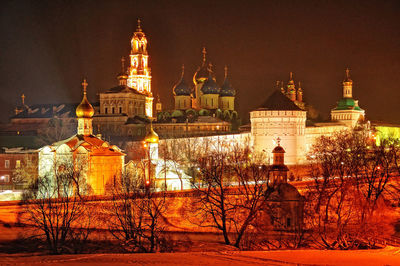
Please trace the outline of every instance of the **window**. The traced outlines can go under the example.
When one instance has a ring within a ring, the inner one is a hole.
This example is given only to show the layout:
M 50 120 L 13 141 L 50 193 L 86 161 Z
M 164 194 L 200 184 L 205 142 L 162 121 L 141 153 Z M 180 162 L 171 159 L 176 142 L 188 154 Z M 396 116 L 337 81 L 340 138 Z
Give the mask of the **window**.
M 119 113 L 122 113 L 122 107 L 119 107 Z
M 3 183 L 9 183 L 10 179 L 9 175 L 5 175 L 0 177 L 0 182 Z
M 105 114 L 109 113 L 108 112 L 108 109 L 109 108 L 105 107 Z
M 9 160 L 5 160 L 5 168 L 10 168 L 10 161 Z
M 19 168 L 20 168 L 21 164 L 21 161 L 20 160 L 16 160 L 16 166 L 14 167 Z
M 287 217 L 287 221 L 286 226 L 289 227 L 291 226 L 291 218 L 289 217 Z
M 116 113 L 115 112 L 115 109 L 116 108 L 112 107 L 112 114 Z

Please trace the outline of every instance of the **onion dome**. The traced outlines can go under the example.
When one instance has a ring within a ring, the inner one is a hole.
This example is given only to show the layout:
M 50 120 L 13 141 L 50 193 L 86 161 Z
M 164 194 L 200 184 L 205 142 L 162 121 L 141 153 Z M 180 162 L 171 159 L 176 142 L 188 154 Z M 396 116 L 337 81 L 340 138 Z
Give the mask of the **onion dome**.
M 206 80 L 201 88 L 201 90 L 203 93 L 204 94 L 219 94 L 221 90 L 221 89 L 213 78 L 212 73 L 210 69 L 209 74 L 207 80 Z
M 84 88 L 83 98 L 81 102 L 76 109 L 76 114 L 77 118 L 92 118 L 94 114 L 94 109 L 90 103 L 89 102 L 86 95 L 86 89 L 88 85 L 88 84 L 85 78 L 83 82 L 82 81 L 83 90 Z
M 182 67 L 182 73 L 180 81 L 173 87 L 173 91 L 174 95 L 179 96 L 190 96 L 191 92 L 191 90 L 189 86 L 188 86 L 184 80 L 184 64 Z
M 150 126 L 150 132 L 146 135 L 145 140 L 146 143 L 153 143 L 157 144 L 159 141 L 159 137 L 157 133 L 153 130 L 152 123 Z
M 228 72 L 227 74 L 228 69 L 226 65 L 225 68 L 225 79 L 222 86 L 221 85 L 220 96 L 235 96 L 235 91 L 229 81 L 228 76 Z
M 193 77 L 193 80 L 194 84 L 197 84 L 205 82 L 209 75 L 209 72 L 208 67 L 206 63 L 206 52 L 207 54 L 205 47 L 203 47 L 203 52 L 202 50 L 203 56 L 203 58 L 202 65 L 198 68 Z

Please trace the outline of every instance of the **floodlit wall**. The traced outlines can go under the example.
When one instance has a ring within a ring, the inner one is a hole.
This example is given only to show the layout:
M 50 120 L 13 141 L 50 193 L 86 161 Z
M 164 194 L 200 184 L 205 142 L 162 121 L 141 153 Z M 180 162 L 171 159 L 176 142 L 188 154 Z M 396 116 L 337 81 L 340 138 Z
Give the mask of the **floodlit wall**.
M 281 111 L 259 110 L 250 112 L 251 128 L 251 134 L 254 147 L 256 151 L 265 153 L 270 159 L 272 164 L 272 151 L 277 144 L 277 139 L 280 138 L 280 145 L 286 150 L 285 161 L 287 165 L 300 164 L 305 163 L 306 146 L 305 127 L 306 115 L 306 111 Z

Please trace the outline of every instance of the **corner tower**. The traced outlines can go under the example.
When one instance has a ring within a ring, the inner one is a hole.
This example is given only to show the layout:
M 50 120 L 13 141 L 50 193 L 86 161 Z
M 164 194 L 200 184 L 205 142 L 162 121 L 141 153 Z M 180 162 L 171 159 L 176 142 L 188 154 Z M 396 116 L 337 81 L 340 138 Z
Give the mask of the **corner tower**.
M 364 120 L 365 115 L 365 111 L 358 106 L 358 100 L 354 100 L 352 96 L 352 87 L 353 83 L 350 77 L 349 70 L 350 69 L 346 69 L 345 76 L 343 83 L 343 98 L 338 102 L 336 107 L 331 110 L 331 121 L 337 121 L 341 122 L 350 127 L 355 127 L 359 121 Z
M 278 89 L 276 89 L 262 106 L 250 113 L 251 129 L 251 136 L 255 150 L 259 152 L 266 152 L 271 161 L 272 157 L 271 151 L 275 149 L 277 137 L 280 137 L 280 145 L 286 152 L 286 161 L 288 165 L 301 164 L 305 162 L 305 137 L 306 111 L 301 109 Z
M 129 75 L 127 81 L 127 86 L 132 88 L 141 93 L 146 95 L 145 109 L 145 113 L 148 117 L 152 117 L 153 113 L 153 97 L 151 87 L 151 70 L 148 63 L 149 58 L 147 50 L 147 39 L 144 33 L 141 28 L 140 21 L 138 19 L 138 25 L 136 31 L 133 36 L 131 40 L 131 47 L 130 60 Z

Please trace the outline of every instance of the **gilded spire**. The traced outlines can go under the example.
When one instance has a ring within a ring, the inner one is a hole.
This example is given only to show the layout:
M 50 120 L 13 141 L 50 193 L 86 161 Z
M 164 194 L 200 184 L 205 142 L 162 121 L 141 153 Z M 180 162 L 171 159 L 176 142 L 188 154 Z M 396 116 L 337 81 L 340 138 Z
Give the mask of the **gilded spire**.
M 124 73 L 125 69 L 125 59 L 123 55 L 121 58 L 121 73 Z
M 153 143 L 158 144 L 159 140 L 159 137 L 157 133 L 153 130 L 152 121 L 151 119 L 150 122 L 150 132 L 146 135 L 145 140 L 146 143 Z
M 86 80 L 86 78 L 85 77 L 83 81 L 81 84 L 83 88 L 83 97 L 81 102 L 76 109 L 76 114 L 78 118 L 91 118 L 94 114 L 94 109 L 90 103 L 89 102 L 86 95 L 87 95 L 87 88 L 88 84 Z
M 22 105 L 25 105 L 24 101 L 25 99 L 25 95 L 23 94 L 21 95 Z
M 351 78 L 350 77 L 350 72 L 349 68 L 346 68 L 345 73 L 345 78 L 344 82 L 352 82 Z
M 182 68 L 181 79 L 185 78 L 184 77 L 184 72 L 185 68 L 184 64 L 182 64 Z
M 142 31 L 141 26 L 141 21 L 138 17 L 137 22 L 137 31 L 140 32 Z
M 290 80 L 293 80 L 293 72 L 290 72 Z
M 212 71 L 213 73 L 212 68 L 213 67 L 212 63 L 209 63 L 208 68 L 208 70 L 211 76 Z
M 207 52 L 205 47 L 204 46 L 202 51 L 203 57 L 203 64 L 207 63 L 206 62 L 206 56 Z
M 276 140 L 277 146 L 280 146 L 280 141 L 282 140 L 278 137 Z
M 83 88 L 83 92 L 86 97 L 88 83 L 87 82 L 85 77 L 83 81 L 81 84 Z
M 224 78 L 226 79 L 228 75 L 228 68 L 226 64 L 224 68 L 224 73 L 225 77 Z

